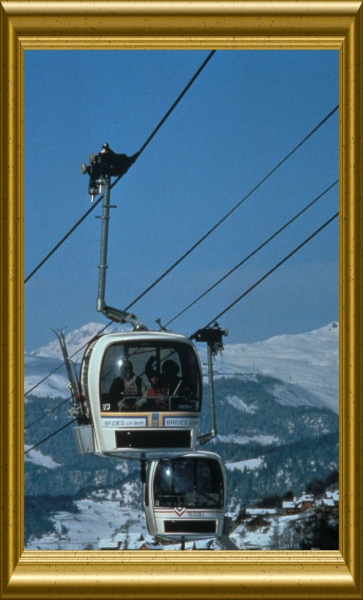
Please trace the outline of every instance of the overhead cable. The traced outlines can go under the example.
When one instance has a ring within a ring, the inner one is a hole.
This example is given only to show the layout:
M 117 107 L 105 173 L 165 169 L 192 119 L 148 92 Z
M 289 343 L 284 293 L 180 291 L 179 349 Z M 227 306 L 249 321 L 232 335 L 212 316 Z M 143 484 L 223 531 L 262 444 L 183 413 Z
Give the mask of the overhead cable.
M 63 426 L 42 440 L 28 449 L 24 452 L 24 455 L 28 454 L 31 451 L 60 432 L 69 426 L 77 420 L 78 419 L 74 418 Z
M 255 255 L 269 243 L 280 234 L 289 226 L 310 208 L 339 182 L 337 180 L 327 188 L 319 195 L 292 218 L 288 221 L 272 235 L 268 238 L 254 250 L 210 287 L 200 295 L 192 302 L 165 324 L 165 328 L 173 322 L 188 310 L 209 293 Z
M 27 391 L 24 395 L 24 397 L 26 397 L 31 394 L 34 390 L 51 376 L 64 366 L 64 361 L 61 362 L 61 363 L 39 381 L 35 384 L 29 389 Z M 83 349 L 87 346 L 90 340 L 89 340 L 74 352 L 70 357 L 70 359 L 74 357 L 76 355 Z M 113 322 L 114 321 L 111 321 L 105 325 L 98 333 L 97 335 L 99 335 L 110 326 Z
M 50 372 L 41 380 L 32 386 L 24 395 L 25 398 L 40 385 L 61 368 L 65 365 L 64 361 L 63 361 Z M 69 358 L 71 359 L 75 356 L 82 350 L 86 347 L 93 338 L 91 338 L 77 349 L 74 352 Z M 115 322 L 111 320 L 103 327 L 98 331 L 97 335 L 101 334 L 109 327 Z
M 30 388 L 24 395 L 24 397 L 25 397 L 29 396 L 32 392 L 34 390 L 45 381 L 52 375 L 57 372 L 60 368 L 64 366 L 64 362 L 61 362 L 61 363 L 39 381 Z M 78 353 L 78 352 L 79 351 L 75 352 Z
M 216 52 L 216 50 L 210 52 L 205 60 L 185 87 L 179 96 L 156 127 L 152 133 L 140 149 L 138 155 L 142 153 L 167 119 L 190 88 L 200 74 L 213 56 Z
M 339 213 L 338 211 L 336 214 L 327 221 L 308 237 L 283 259 L 276 265 L 271 269 L 264 275 L 253 285 L 236 299 L 226 308 L 207 324 L 206 327 L 210 327 L 212 325 L 245 297 L 288 260 L 317 235 L 326 227 L 338 217 Z
M 167 112 L 135 155 L 136 160 L 149 144 L 159 130 L 171 114 L 187 92 L 213 56 L 216 51 L 214 50 L 209 53 L 207 57 L 188 83 L 184 88 L 178 97 Z M 54 247 L 32 271 L 25 279 L 23 283 L 27 283 L 33 276 L 68 238 L 88 216 L 100 202 L 103 198 L 102 194 L 86 212 Z M 111 185 L 111 189 L 116 185 L 121 178 L 119 175 Z
M 63 401 L 53 408 L 47 411 L 41 416 L 30 423 L 24 426 L 24 430 L 26 430 L 31 427 L 38 422 L 59 408 L 72 399 L 72 397 L 70 397 Z
M 338 180 L 332 184 L 289 221 L 266 240 L 232 269 L 191 303 L 164 325 L 168 326 L 205 296 L 241 266 L 244 264 L 284 230 L 294 221 L 299 217 L 337 184 Z M 62 367 L 64 363 L 63 362 L 56 367 L 41 380 L 32 386 L 24 395 L 25 398 L 32 393 L 37 387 Z M 75 351 L 70 358 L 72 358 L 87 346 L 88 342 L 87 342 Z M 99 331 L 98 335 L 104 332 L 114 321 L 110 321 Z M 136 303 L 137 299 L 136 299 L 124 309 L 126 311 Z
M 224 222 L 256 191 L 301 147 L 323 124 L 327 122 L 330 117 L 337 111 L 339 106 L 337 106 L 306 136 L 265 176 L 228 212 L 192 246 L 161 275 L 127 306 L 124 310 L 127 311 L 133 306 L 162 280 L 184 260 Z
M 206 327 L 208 327 L 221 317 L 226 312 L 246 296 L 271 274 L 276 270 L 310 240 L 314 237 L 340 214 L 338 213 L 315 232 L 286 257 L 252 286 L 224 311 L 212 320 Z M 55 372 L 61 368 L 64 363 L 62 363 L 29 390 L 24 394 L 25 398 L 28 395 Z M 168 325 L 193 304 L 195 304 L 199 299 L 207 294 L 211 290 L 207 290 L 203 295 L 198 298 L 182 312 L 177 315 L 170 321 L 166 324 Z M 83 349 L 89 342 L 88 342 L 75 351 L 72 357 Z M 250 255 L 252 256 L 269 241 L 266 241 Z M 112 320 L 98 333 L 100 334 L 112 324 Z M 237 265 L 231 272 L 225 275 L 222 279 L 224 279 L 240 265 Z M 246 257 L 242 263 L 247 261 L 249 257 Z M 220 283 L 219 280 L 211 289 Z M 276 237 L 277 232 L 270 238 Z M 336 181 L 329 189 L 334 186 Z M 322 195 L 328 191 L 327 189 Z M 307 206 L 304 210 L 308 208 Z M 284 228 L 288 225 L 286 224 Z M 296 216 L 293 220 L 295 220 Z
M 242 294 L 233 302 L 206 325 L 206 327 L 210 327 L 212 325 L 245 297 L 254 289 L 268 277 L 302 248 L 332 222 L 338 217 L 339 213 L 338 211 L 337 213 L 322 225 L 276 265 L 271 269 L 252 286 Z M 76 417 L 69 422 L 30 448 L 24 452 L 25 455 L 69 426 L 77 420 Z

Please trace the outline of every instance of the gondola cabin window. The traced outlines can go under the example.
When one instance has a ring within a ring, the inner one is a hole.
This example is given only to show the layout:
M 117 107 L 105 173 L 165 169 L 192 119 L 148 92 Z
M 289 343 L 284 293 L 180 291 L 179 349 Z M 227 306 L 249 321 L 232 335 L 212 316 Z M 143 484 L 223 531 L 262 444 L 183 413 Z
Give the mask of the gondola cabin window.
M 217 461 L 206 458 L 182 458 L 167 460 L 160 460 L 156 470 L 154 484 L 154 505 L 160 507 L 192 507 L 197 509 L 222 508 L 224 504 L 224 483 L 222 471 L 220 465 Z
M 114 413 L 161 412 L 169 413 L 182 412 L 201 412 L 201 381 L 198 361 L 192 345 L 180 343 L 154 342 L 145 342 L 130 342 L 116 343 L 109 345 L 104 354 L 100 375 L 100 414 Z
M 165 539 L 172 539 L 181 541 L 221 537 L 227 530 L 228 522 L 225 515 L 227 481 L 225 468 L 221 459 L 217 454 L 210 452 L 194 452 L 183 456 L 165 457 L 149 462 L 146 472 L 146 480 L 143 486 L 143 498 L 148 530 L 150 534 Z

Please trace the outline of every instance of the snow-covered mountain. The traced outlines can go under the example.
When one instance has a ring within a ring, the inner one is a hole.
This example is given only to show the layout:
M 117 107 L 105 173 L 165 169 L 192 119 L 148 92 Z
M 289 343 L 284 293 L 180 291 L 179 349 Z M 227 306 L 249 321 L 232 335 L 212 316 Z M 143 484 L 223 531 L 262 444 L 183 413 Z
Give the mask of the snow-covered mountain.
M 54 334 L 54 338 L 45 346 L 29 352 L 25 352 L 24 363 L 25 375 L 24 390 L 27 395 L 33 394 L 38 397 L 61 398 L 66 398 L 70 396 L 67 384 L 67 377 L 65 368 L 63 362 L 62 354 L 58 340 Z M 76 364 L 80 363 L 85 345 L 96 335 L 105 329 L 105 325 L 98 323 L 89 323 L 65 335 L 66 339 L 69 356 Z M 114 326 L 107 328 L 106 332 L 109 333 L 115 331 L 122 330 L 121 326 Z
M 326 407 L 338 412 L 338 342 L 339 326 L 334 322 L 324 327 L 302 334 L 277 336 L 263 341 L 250 344 L 228 344 L 225 337 L 225 347 L 222 356 L 218 356 L 215 362 L 215 371 L 217 376 L 250 376 L 263 375 L 272 377 L 276 380 L 274 386 L 274 396 L 281 403 L 292 405 L 306 404 L 319 407 Z M 62 366 L 62 357 L 57 338 L 45 346 L 25 354 L 25 393 L 29 394 L 29 390 L 50 373 L 53 373 L 34 390 L 34 394 L 41 397 L 56 397 L 65 398 L 69 395 L 65 370 Z M 69 354 L 76 361 L 80 361 L 85 344 L 105 327 L 98 323 L 90 323 L 67 334 L 66 338 Z M 198 349 L 203 365 L 206 361 L 206 350 L 204 345 L 198 344 Z M 115 326 L 112 331 L 122 328 Z
M 277 336 L 263 341 L 250 344 L 226 344 L 222 356 L 217 358 L 215 365 L 215 371 L 225 375 L 265 375 L 270 376 L 284 383 L 283 389 L 276 383 L 274 394 L 282 403 L 296 405 L 304 403 L 314 406 L 324 406 L 338 412 L 338 344 L 339 328 L 337 323 L 333 322 L 325 327 L 301 334 Z M 204 362 L 206 354 L 204 349 L 200 352 Z
M 74 359 L 81 358 L 84 347 L 90 340 L 101 332 L 106 326 L 99 323 L 92 322 L 87 324 L 86 324 L 79 329 L 73 330 L 65 335 L 66 338 L 69 355 L 74 355 Z M 62 359 L 62 355 L 59 343 L 55 335 L 53 339 L 45 346 L 37 349 L 29 353 L 31 356 Z M 121 329 L 113 326 L 106 329 L 105 333 L 116 331 Z
M 224 353 L 215 360 L 216 381 L 215 388 L 218 436 L 203 448 L 218 452 L 226 465 L 228 474 L 228 511 L 236 516 L 242 505 L 251 506 L 257 499 L 277 495 L 282 497 L 288 490 L 300 495 L 309 482 L 326 477 L 338 468 L 338 324 L 332 323 L 328 326 L 304 334 L 279 336 L 253 344 L 226 344 Z M 58 343 L 55 338 L 47 345 L 25 355 L 25 388 L 27 392 L 25 410 L 25 451 L 30 450 L 25 457 L 25 524 L 27 549 L 97 549 L 102 540 L 111 545 L 120 538 L 129 548 L 140 545 L 140 534 L 147 542 L 144 516 L 142 510 L 139 464 L 135 461 L 117 461 L 92 455 L 77 455 L 70 427 L 63 428 L 70 420 L 69 389 Z M 66 335 L 69 352 L 72 356 L 105 326 L 97 323 L 91 323 Z M 258 542 L 260 548 L 270 548 L 278 533 L 281 540 L 282 529 L 272 522 L 268 534 Z M 234 541 L 240 549 L 256 544 L 256 536 L 250 543 L 249 532 L 243 528 L 234 533 Z M 208 385 L 205 385 L 205 409 L 202 413 L 201 433 L 209 432 L 208 417 Z M 197 344 L 202 363 L 206 362 L 205 345 Z M 209 549 L 218 548 L 218 540 L 211 542 Z M 33 445 L 46 438 L 46 442 L 32 450 Z M 59 429 L 59 435 L 47 437 Z

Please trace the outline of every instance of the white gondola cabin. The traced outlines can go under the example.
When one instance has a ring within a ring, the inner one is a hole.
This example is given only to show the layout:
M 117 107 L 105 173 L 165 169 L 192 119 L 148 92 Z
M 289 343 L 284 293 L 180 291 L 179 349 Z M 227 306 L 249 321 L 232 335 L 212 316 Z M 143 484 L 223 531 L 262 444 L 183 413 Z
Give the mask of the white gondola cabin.
M 225 517 L 226 493 L 227 484 L 225 468 L 221 459 L 217 454 L 209 452 L 196 452 L 181 457 L 156 460 L 149 463 L 146 470 L 146 481 L 143 486 L 143 500 L 148 530 L 150 534 L 163 539 L 182 541 L 220 537 L 226 534 L 226 527 L 229 522 Z
M 80 374 L 81 402 L 84 424 L 74 429 L 79 451 L 123 458 L 147 460 L 167 456 L 176 456 L 194 451 L 198 438 L 202 396 L 202 382 L 200 361 L 192 342 L 185 336 L 163 332 L 132 331 L 128 332 L 106 334 L 96 338 L 88 345 L 82 361 Z

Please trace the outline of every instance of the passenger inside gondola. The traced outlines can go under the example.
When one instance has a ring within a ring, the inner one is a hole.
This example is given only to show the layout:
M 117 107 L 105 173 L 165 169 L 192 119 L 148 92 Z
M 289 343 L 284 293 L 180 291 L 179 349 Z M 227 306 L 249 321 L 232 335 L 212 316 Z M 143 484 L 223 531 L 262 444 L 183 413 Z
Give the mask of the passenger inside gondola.
M 170 408 L 182 410 L 185 409 L 190 409 L 190 404 L 187 403 L 191 397 L 195 398 L 195 386 L 192 385 L 190 381 L 183 379 L 179 376 L 179 367 L 175 361 L 168 359 L 163 362 L 162 367 L 162 380 L 165 387 L 171 400 Z M 179 400 L 175 398 L 179 396 Z
M 109 393 L 109 398 L 112 408 L 120 411 L 131 410 L 139 408 L 146 403 L 145 393 L 147 388 L 141 378 L 134 373 L 132 361 L 126 359 L 122 362 L 120 370 L 120 376 L 113 380 Z
M 183 345 L 153 344 L 148 343 L 139 344 L 123 343 L 110 345 L 104 354 L 100 376 L 100 404 L 101 412 L 135 412 L 139 411 L 154 412 L 199 412 L 200 406 L 201 382 L 197 359 L 194 352 L 191 348 L 185 349 Z
M 164 360 L 161 366 L 161 371 L 157 367 L 157 357 L 151 356 L 148 360 L 145 366 L 145 373 L 150 383 L 150 387 L 146 390 L 146 396 L 148 400 L 146 407 L 151 410 L 181 410 L 190 409 L 191 405 L 188 402 L 188 397 L 195 395 L 194 387 L 190 383 L 186 383 L 179 375 L 180 367 L 175 361 L 170 359 Z M 175 397 L 179 396 L 179 400 Z M 181 404 L 181 399 L 184 404 Z
M 181 385 L 182 381 L 178 375 L 179 371 L 179 367 L 175 361 L 169 359 L 164 361 L 162 365 L 162 381 L 165 388 L 167 389 L 168 395 L 173 396 L 177 394 Z
M 145 373 L 150 383 L 150 387 L 146 391 L 147 404 L 146 405 L 148 409 L 166 410 L 168 407 L 168 390 L 164 383 L 162 376 L 159 371 L 155 368 L 156 358 L 155 356 L 151 356 L 145 366 Z

